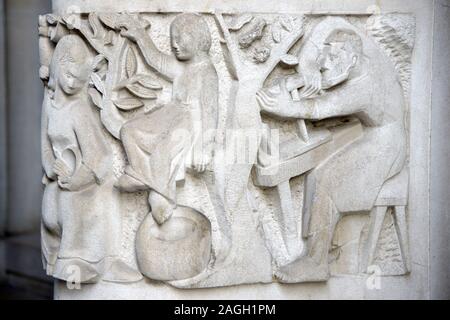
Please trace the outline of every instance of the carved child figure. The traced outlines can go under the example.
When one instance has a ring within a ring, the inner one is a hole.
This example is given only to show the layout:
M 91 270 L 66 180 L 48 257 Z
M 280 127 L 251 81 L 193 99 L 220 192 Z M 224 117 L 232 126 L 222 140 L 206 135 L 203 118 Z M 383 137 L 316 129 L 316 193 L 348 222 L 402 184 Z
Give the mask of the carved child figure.
M 300 68 L 306 85 L 303 91 L 303 99 L 293 101 L 286 87 L 278 93 L 260 92 L 258 98 L 263 112 L 280 118 L 321 120 L 328 118 L 352 115 L 359 118 L 364 127 L 364 136 L 326 159 L 307 174 L 308 194 L 304 199 L 311 199 L 309 203 L 304 203 L 304 220 L 310 224 L 304 235 L 308 240 L 308 252 L 305 256 L 278 270 L 277 275 L 281 282 L 323 281 L 329 277 L 328 254 L 335 227 L 341 216 L 345 214 L 370 211 L 384 182 L 400 172 L 404 164 L 406 153 L 406 135 L 404 123 L 404 103 L 403 92 L 393 64 L 376 46 L 367 36 L 342 18 L 326 18 L 313 29 L 310 37 L 300 53 Z M 343 80 L 330 90 L 321 90 L 327 86 L 323 79 Z
M 98 117 L 87 93 L 89 76 L 92 70 L 93 56 L 84 41 L 78 35 L 66 35 L 57 43 L 51 62 L 48 89 L 45 95 L 42 116 L 42 156 L 46 185 L 43 202 L 42 219 L 42 245 L 44 265 L 48 274 L 63 280 L 73 280 L 81 283 L 98 281 L 102 275 L 104 280 L 117 281 L 138 280 L 142 276 L 119 258 L 121 223 L 120 211 L 115 201 L 112 171 L 112 152 L 107 142 Z
M 154 218 L 160 225 L 171 216 L 176 200 L 176 181 L 183 179 L 186 170 L 190 170 L 195 174 L 204 172 L 211 162 L 213 154 L 214 133 L 217 126 L 218 84 L 217 72 L 209 56 L 211 37 L 207 23 L 199 14 L 179 14 L 173 21 L 170 27 L 171 47 L 175 57 L 162 53 L 155 45 L 138 19 L 122 24 L 122 34 L 137 43 L 148 65 L 165 78 L 174 83 L 171 103 L 160 106 L 156 110 L 128 121 L 121 129 L 121 137 L 129 162 L 124 174 L 116 186 L 123 191 L 131 192 L 144 189 L 150 189 L 149 200 Z

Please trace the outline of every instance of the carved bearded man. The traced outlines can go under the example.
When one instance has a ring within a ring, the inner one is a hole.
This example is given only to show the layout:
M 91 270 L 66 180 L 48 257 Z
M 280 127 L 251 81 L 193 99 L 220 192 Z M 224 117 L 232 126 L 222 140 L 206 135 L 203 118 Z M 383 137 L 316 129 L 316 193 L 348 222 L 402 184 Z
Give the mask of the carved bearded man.
M 406 135 L 404 121 L 404 100 L 402 88 L 393 65 L 387 56 L 368 38 L 359 30 L 341 18 L 326 18 L 315 27 L 301 50 L 299 68 L 304 80 L 303 98 L 295 102 L 286 94 L 289 90 L 282 90 L 280 95 L 274 97 L 275 103 L 261 103 L 262 112 L 281 118 L 318 120 L 351 115 L 359 118 L 364 127 L 363 137 L 335 153 L 307 174 L 307 193 L 312 192 L 304 198 L 311 199 L 309 203 L 304 203 L 305 220 L 310 223 L 304 230 L 304 234 L 308 239 L 308 248 L 305 256 L 279 269 L 277 275 L 281 282 L 322 281 L 329 277 L 328 254 L 335 227 L 341 216 L 347 214 L 370 211 L 384 182 L 400 172 L 404 164 L 406 153 Z M 322 79 L 341 74 L 347 69 L 348 77 L 341 83 L 327 90 L 322 90 Z

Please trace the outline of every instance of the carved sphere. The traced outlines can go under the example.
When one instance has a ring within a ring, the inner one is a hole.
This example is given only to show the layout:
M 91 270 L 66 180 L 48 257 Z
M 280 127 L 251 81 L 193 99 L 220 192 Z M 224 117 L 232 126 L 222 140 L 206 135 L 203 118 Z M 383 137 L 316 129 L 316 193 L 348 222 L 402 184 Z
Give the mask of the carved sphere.
M 190 278 L 195 276 L 202 272 L 207 266 L 210 260 L 211 242 L 211 228 L 210 223 L 203 215 L 192 209 L 179 206 L 174 211 L 173 216 L 161 225 L 158 225 L 153 219 L 152 215 L 148 214 L 139 228 L 136 239 L 136 252 L 139 269 L 146 277 L 156 280 L 178 280 Z

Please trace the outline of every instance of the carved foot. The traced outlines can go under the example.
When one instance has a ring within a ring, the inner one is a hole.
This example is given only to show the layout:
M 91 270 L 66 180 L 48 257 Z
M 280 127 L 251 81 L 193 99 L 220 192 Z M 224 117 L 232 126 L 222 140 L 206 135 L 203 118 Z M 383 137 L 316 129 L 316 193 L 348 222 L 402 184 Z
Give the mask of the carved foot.
M 149 189 L 148 188 L 145 184 L 127 174 L 123 174 L 119 179 L 117 183 L 114 186 L 122 192 L 135 192 L 145 190 Z
M 328 264 L 324 263 L 318 264 L 309 257 L 305 257 L 280 268 L 275 272 L 275 277 L 282 283 L 316 282 L 325 281 L 329 279 L 329 271 Z
M 149 194 L 149 203 L 151 207 L 151 213 L 155 221 L 160 225 L 167 221 L 171 217 L 173 213 L 173 205 L 164 197 L 155 191 L 151 190 Z
M 90 263 L 84 260 L 77 258 L 69 258 L 65 259 L 58 259 L 55 266 L 53 273 L 53 277 L 66 281 L 74 281 L 80 283 L 95 283 L 99 281 L 100 277 L 100 266 L 96 264 Z
M 141 273 L 127 264 L 123 261 L 119 259 L 113 260 L 104 276 L 103 276 L 102 280 L 110 282 L 120 282 L 124 283 L 129 282 L 135 282 L 139 281 L 144 278 Z

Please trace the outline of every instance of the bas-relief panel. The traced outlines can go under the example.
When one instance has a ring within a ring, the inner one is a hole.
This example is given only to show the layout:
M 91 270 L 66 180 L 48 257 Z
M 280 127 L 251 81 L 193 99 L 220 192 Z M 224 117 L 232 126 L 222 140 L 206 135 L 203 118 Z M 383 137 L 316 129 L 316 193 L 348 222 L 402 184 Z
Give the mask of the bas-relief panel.
M 42 218 L 42 244 L 44 269 L 55 278 L 83 283 L 140 281 L 143 277 L 166 282 L 178 288 L 214 287 L 245 283 L 271 282 L 294 283 L 326 280 L 335 273 L 360 274 L 375 272 L 384 275 L 403 275 L 409 272 L 408 222 L 408 106 L 411 53 L 414 45 L 414 17 L 407 14 L 340 16 L 258 14 L 249 13 L 238 15 L 216 14 L 91 13 L 61 16 L 45 15 L 39 18 L 41 76 L 45 89 L 42 113 L 42 155 L 45 189 Z

